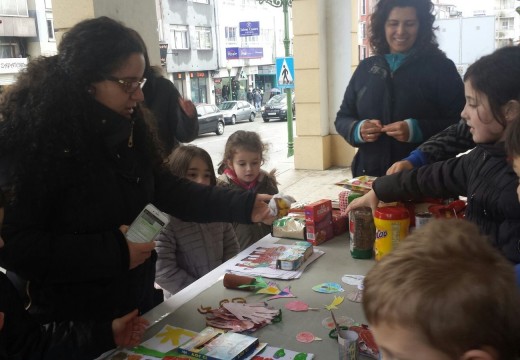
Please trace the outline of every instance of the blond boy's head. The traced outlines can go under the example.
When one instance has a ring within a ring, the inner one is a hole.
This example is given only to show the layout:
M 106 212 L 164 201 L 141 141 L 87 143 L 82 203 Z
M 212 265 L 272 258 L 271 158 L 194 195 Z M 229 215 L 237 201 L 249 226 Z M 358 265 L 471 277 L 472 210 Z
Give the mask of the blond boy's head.
M 363 302 L 365 314 L 384 355 L 391 358 L 448 360 L 453 359 L 516 359 L 520 354 L 520 294 L 516 284 L 513 266 L 491 246 L 475 225 L 463 220 L 434 220 L 414 232 L 391 253 L 385 257 L 366 275 Z

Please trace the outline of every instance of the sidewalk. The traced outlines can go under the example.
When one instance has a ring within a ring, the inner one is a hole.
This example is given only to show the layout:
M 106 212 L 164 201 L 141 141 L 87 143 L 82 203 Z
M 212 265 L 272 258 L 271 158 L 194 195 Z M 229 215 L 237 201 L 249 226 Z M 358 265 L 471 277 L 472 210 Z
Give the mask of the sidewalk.
M 294 197 L 298 201 L 306 202 L 315 201 L 325 198 L 333 200 L 337 200 L 339 196 L 339 192 L 345 189 L 333 184 L 347 178 L 352 178 L 350 167 L 335 167 L 325 170 L 298 170 L 294 168 L 294 158 L 291 157 L 286 160 L 279 162 L 275 166 L 277 170 L 276 175 L 280 192 Z

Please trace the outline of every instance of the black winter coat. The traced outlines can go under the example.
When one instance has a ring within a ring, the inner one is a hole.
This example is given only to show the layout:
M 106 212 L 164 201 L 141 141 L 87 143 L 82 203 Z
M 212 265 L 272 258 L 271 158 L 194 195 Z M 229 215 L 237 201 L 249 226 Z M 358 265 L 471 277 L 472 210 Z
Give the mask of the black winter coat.
M 465 214 L 466 219 L 473 222 L 479 226 L 483 233 L 488 235 L 493 245 L 503 253 L 512 263 L 520 263 L 520 205 L 516 191 L 518 184 L 518 177 L 514 172 L 507 160 L 506 154 L 502 142 L 495 145 L 479 145 L 469 153 L 443 162 L 439 162 L 416 169 L 378 178 L 373 184 L 373 188 L 378 198 L 386 203 L 398 200 L 419 199 L 426 196 L 437 197 L 451 197 L 466 196 L 468 202 Z
M 412 118 L 417 120 L 425 140 L 458 121 L 465 102 L 463 83 L 453 62 L 444 56 L 441 52 L 427 54 L 413 53 L 408 56 L 396 71 L 392 73 L 384 56 L 373 56 L 362 61 L 355 71 L 346 90 L 343 101 L 335 122 L 336 130 L 351 145 L 359 148 L 352 163 L 353 176 L 367 175 L 376 176 L 384 175 L 389 167 L 395 162 L 404 158 L 421 143 L 401 142 L 382 133 L 378 141 L 371 143 L 355 143 L 354 130 L 360 121 L 368 119 L 379 119 L 383 125 Z
M 96 330 L 97 335 L 104 334 L 91 355 L 98 355 L 114 346 L 110 325 L 111 321 L 137 308 L 144 313 L 154 305 L 152 300 L 155 274 L 155 256 L 133 270 L 129 270 L 129 250 L 124 236 L 119 230 L 120 225 L 130 224 L 146 204 L 151 202 L 163 211 L 183 220 L 196 222 L 235 221 L 249 223 L 255 194 L 199 185 L 193 182 L 176 177 L 161 168 L 153 166 L 144 141 L 145 126 L 142 119 L 136 118 L 133 128 L 134 147 L 127 146 L 132 129 L 131 122 L 93 101 L 92 117 L 88 121 L 93 144 L 90 151 L 79 161 L 66 149 L 55 155 L 54 163 L 58 171 L 41 187 L 29 181 L 18 188 L 16 201 L 7 206 L 2 233 L 5 245 L 0 251 L 0 265 L 28 282 L 26 302 L 31 304 L 29 310 L 40 324 L 65 321 L 92 322 L 98 326 L 104 323 L 103 330 Z M 92 331 L 82 335 L 92 337 Z
M 199 125 L 196 110 L 191 118 L 182 109 L 179 104 L 179 99 L 182 97 L 175 85 L 169 80 L 161 76 L 152 75 L 153 77 L 148 81 L 143 90 L 146 104 L 152 111 L 156 119 L 158 134 L 163 146 L 166 156 L 170 154 L 175 147 L 182 143 L 190 142 L 197 138 L 199 130 Z

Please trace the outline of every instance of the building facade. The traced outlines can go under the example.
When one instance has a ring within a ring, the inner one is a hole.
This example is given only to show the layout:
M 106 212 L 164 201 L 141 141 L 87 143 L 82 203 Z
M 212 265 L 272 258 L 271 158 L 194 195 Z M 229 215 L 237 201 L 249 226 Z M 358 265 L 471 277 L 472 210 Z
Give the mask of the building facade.
M 52 55 L 56 53 L 56 43 L 54 37 L 54 30 L 51 0 L 16 0 L 12 1 L 0 1 L 0 86 L 8 86 L 14 82 L 19 71 L 25 68 L 30 58 L 35 58 L 41 55 Z
M 275 79 L 275 69 L 274 65 L 276 56 L 283 56 L 283 13 L 265 5 L 260 5 L 254 0 L 191 0 L 156 0 L 159 28 L 159 36 L 161 51 L 161 60 L 168 77 L 172 80 L 183 95 L 195 102 L 218 104 L 224 100 L 238 99 L 245 100 L 247 91 L 252 88 L 271 89 Z

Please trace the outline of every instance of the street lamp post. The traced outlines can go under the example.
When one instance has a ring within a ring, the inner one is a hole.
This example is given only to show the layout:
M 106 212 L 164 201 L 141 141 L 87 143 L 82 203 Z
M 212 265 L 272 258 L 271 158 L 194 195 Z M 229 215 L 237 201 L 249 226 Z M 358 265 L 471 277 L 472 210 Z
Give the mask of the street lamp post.
M 233 100 L 232 92 L 231 77 L 231 73 L 232 65 L 229 63 L 227 63 L 226 70 L 227 68 L 228 76 L 228 90 L 229 94 L 228 96 L 228 100 Z
M 290 56 L 290 50 L 289 27 L 289 18 L 288 9 L 292 4 L 292 0 L 256 0 L 261 4 L 266 3 L 274 7 L 282 7 L 284 15 L 284 39 L 285 55 L 286 57 Z M 285 89 L 287 100 L 287 115 L 288 137 L 288 153 L 287 157 L 294 156 L 293 127 L 292 97 L 292 96 L 290 87 Z

